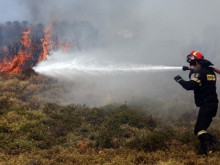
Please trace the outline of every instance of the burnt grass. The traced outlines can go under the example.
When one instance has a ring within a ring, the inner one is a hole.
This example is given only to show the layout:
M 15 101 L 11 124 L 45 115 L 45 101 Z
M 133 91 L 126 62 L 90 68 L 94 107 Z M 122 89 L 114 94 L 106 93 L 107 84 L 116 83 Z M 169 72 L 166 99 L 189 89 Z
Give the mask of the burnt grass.
M 47 77 L 35 74 L 26 74 L 8 75 L 2 74 L 0 77 L 0 91 L 1 89 L 0 101 L 0 164 L 26 164 L 30 165 L 53 164 L 191 164 L 219 164 L 220 160 L 220 150 L 216 145 L 216 151 L 212 156 L 199 155 L 199 142 L 193 134 L 193 129 L 196 118 L 196 113 L 188 110 L 182 110 L 185 103 L 179 103 L 177 114 L 173 115 L 172 105 L 166 109 L 166 115 L 159 111 L 156 100 L 146 99 L 142 105 L 136 103 L 116 104 L 111 104 L 101 107 L 89 107 L 85 105 L 62 104 L 63 100 L 59 100 L 60 93 L 64 93 L 68 91 L 62 83 Z M 220 138 L 220 133 L 219 129 L 220 121 L 218 114 L 209 130 L 213 134 Z M 163 103 L 158 103 L 164 112 Z

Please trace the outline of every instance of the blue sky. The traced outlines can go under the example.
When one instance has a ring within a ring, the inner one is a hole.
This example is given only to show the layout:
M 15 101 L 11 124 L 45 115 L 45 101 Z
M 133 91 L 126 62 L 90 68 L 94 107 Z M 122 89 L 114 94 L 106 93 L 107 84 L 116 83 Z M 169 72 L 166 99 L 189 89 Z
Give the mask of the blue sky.
M 0 10 L 1 14 L 0 19 L 0 23 L 3 23 L 9 21 L 22 21 L 26 19 L 28 19 L 28 14 L 27 14 L 28 12 L 26 8 L 22 5 L 20 0 L 0 0 Z

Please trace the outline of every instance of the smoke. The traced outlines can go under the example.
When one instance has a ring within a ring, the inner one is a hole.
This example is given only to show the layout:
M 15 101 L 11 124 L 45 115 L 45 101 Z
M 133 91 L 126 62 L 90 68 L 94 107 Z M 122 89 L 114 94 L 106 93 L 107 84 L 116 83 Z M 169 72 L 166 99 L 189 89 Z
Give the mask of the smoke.
M 52 22 L 62 23 L 63 27 L 59 37 L 66 39 L 72 38 L 73 40 L 80 37 L 75 35 L 80 33 L 82 39 L 84 34 L 88 33 L 92 29 L 79 25 L 77 29 L 83 29 L 80 31 L 72 30 L 71 25 L 77 22 L 83 22 L 87 24 L 98 31 L 98 40 L 97 35 L 85 38 L 83 42 L 91 43 L 96 42 L 103 46 L 114 49 L 111 55 L 121 61 L 123 60 L 140 62 L 144 61 L 151 64 L 169 65 L 182 64 L 186 54 L 193 49 L 200 50 L 206 57 L 211 58 L 220 52 L 214 45 L 218 45 L 220 34 L 218 16 L 220 12 L 218 7 L 220 4 L 219 0 L 213 0 L 209 2 L 205 0 L 181 1 L 170 0 L 166 1 L 160 0 L 154 1 L 146 0 L 148 1 L 134 0 L 108 1 L 96 0 L 95 2 L 91 0 L 67 0 L 63 1 L 53 0 L 40 0 L 36 1 L 20 0 L 25 7 L 29 10 L 29 21 L 33 23 L 41 23 L 48 24 Z
M 168 66 L 157 66 L 140 64 L 136 63 L 118 62 L 113 58 L 102 57 L 103 54 L 108 54 L 108 51 L 104 50 L 90 50 L 88 51 L 81 51 L 68 53 L 61 51 L 52 52 L 48 59 L 38 64 L 34 69 L 36 72 L 59 79 L 59 80 L 68 82 L 68 86 L 70 93 L 68 93 L 63 96 L 67 102 L 71 102 L 90 105 L 94 105 L 98 106 L 109 103 L 116 103 L 120 102 L 129 101 L 135 98 L 148 97 L 155 97 L 154 93 L 162 94 L 160 92 L 156 92 L 156 90 L 160 89 L 160 83 L 168 83 L 163 81 L 164 77 L 170 74 L 165 73 L 169 71 L 171 76 L 175 72 L 180 71 L 182 67 Z
M 53 24 L 55 32 L 59 39 L 66 41 L 74 41 L 77 45 L 78 49 L 66 54 L 58 52 L 52 53 L 48 56 L 48 60 L 39 64 L 38 69 L 54 68 L 53 73 L 51 69 L 42 71 L 45 74 L 56 77 L 63 80 L 67 78 L 72 82 L 70 93 L 67 97 L 78 103 L 95 104 L 100 104 L 106 98 L 110 97 L 114 100 L 125 101 L 137 96 L 150 97 L 159 97 L 171 95 L 180 88 L 173 80 L 174 75 L 181 74 L 186 80 L 188 77 L 187 73 L 176 70 L 172 70 L 164 72 L 152 72 L 109 74 L 93 75 L 96 73 L 85 74 L 73 72 L 73 64 L 70 65 L 70 69 L 66 67 L 72 62 L 79 64 L 83 61 L 88 68 L 95 63 L 96 67 L 103 68 L 109 67 L 112 69 L 123 68 L 130 65 L 138 67 L 147 66 L 179 66 L 186 65 L 185 58 L 188 53 L 193 50 L 198 50 L 202 52 L 206 58 L 214 63 L 216 67 L 220 66 L 218 53 L 220 53 L 220 22 L 218 21 L 220 1 L 216 0 L 209 1 L 205 0 L 184 1 L 166 0 L 148 0 L 144 1 L 140 0 L 122 0 L 118 1 L 102 0 L 65 0 L 61 1 L 55 0 L 40 0 L 36 1 L 20 0 L 21 5 L 26 8 L 25 13 L 29 12 L 25 17 L 22 13 L 22 18 L 34 24 L 42 23 L 46 25 Z M 58 64 L 64 68 L 57 68 Z

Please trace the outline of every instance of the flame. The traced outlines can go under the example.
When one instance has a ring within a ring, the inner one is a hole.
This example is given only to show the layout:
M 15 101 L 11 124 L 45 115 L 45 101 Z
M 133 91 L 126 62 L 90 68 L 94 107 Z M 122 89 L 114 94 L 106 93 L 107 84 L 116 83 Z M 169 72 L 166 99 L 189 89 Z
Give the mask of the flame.
M 25 63 L 31 56 L 31 52 L 30 52 L 29 48 L 31 45 L 31 37 L 30 39 L 29 35 L 31 31 L 29 28 L 28 28 L 23 31 L 23 36 L 20 37 L 20 41 L 23 47 L 23 49 L 19 50 L 18 55 L 11 61 L 9 61 L 9 62 L 4 59 L 3 58 L 3 63 L 0 64 L 0 68 L 1 72 L 10 73 L 8 74 L 18 73 L 22 68 L 22 67 Z
M 59 41 L 58 46 L 62 51 L 66 52 L 70 51 L 70 48 L 75 47 L 76 47 L 76 43 L 74 42 L 60 42 Z
M 50 38 L 51 38 L 52 27 L 50 26 L 46 28 L 45 28 L 44 32 L 45 34 L 44 38 L 42 40 L 42 46 L 43 50 L 38 59 L 38 62 L 40 62 L 46 59 L 47 55 L 48 55 L 50 50 L 51 50 L 52 46 L 52 42 Z
M 54 42 L 52 39 L 52 26 L 49 26 L 44 29 L 44 35 L 40 42 L 36 42 L 34 36 L 30 37 L 31 30 L 30 28 L 26 28 L 23 32 L 23 34 L 20 38 L 20 42 L 21 46 L 18 47 L 17 54 L 10 54 L 9 47 L 7 46 L 0 47 L 2 58 L 0 62 L 0 72 L 11 74 L 17 73 L 21 71 L 26 67 L 32 67 L 37 63 L 35 62 L 40 62 L 46 59 L 52 49 L 60 49 L 66 52 L 67 52 L 72 48 L 79 48 L 76 42 L 72 41 L 73 42 L 59 42 L 57 38 L 56 37 Z

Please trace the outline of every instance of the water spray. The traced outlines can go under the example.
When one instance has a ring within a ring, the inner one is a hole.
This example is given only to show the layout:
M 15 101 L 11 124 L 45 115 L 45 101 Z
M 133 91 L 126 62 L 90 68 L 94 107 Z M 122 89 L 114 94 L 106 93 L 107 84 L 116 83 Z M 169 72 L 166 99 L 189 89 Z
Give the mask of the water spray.
M 34 69 L 36 72 L 48 75 L 52 75 L 61 74 L 66 72 L 70 72 L 73 74 L 79 74 L 77 75 L 86 74 L 90 74 L 94 75 L 97 74 L 108 74 L 127 73 L 137 73 L 153 71 L 157 71 L 174 70 L 181 70 L 182 68 L 183 67 L 171 66 L 162 66 L 142 65 L 125 65 L 121 66 L 115 65 L 109 65 L 105 66 L 93 64 L 88 65 L 82 64 L 74 64 L 70 62 L 68 63 L 64 63 L 60 62 L 62 63 L 54 63 L 50 65 L 40 65 L 34 68 Z
M 150 65 L 138 64 L 116 63 L 115 61 L 107 60 L 102 60 L 102 56 L 94 56 L 89 53 L 89 55 L 84 53 L 80 53 L 75 55 L 75 57 L 72 56 L 72 54 L 65 54 L 62 52 L 54 52 L 51 57 L 47 60 L 43 61 L 33 68 L 36 72 L 43 74 L 52 76 L 63 75 L 81 75 L 85 74 L 90 75 L 116 74 L 125 73 L 137 73 L 155 71 L 177 70 L 181 70 L 182 68 L 183 67 L 175 66 L 164 66 L 160 65 L 156 66 Z
M 51 76 L 74 75 L 103 75 L 110 74 L 131 73 L 141 73 L 145 72 L 162 71 L 182 70 L 187 71 L 185 70 L 190 70 L 192 69 L 188 66 L 167 66 L 159 65 L 155 66 L 151 65 L 124 64 L 116 64 L 116 62 L 109 61 L 107 62 L 103 62 L 103 60 L 99 60 L 99 58 L 94 58 L 93 56 L 83 55 L 79 54 L 79 55 L 73 58 L 72 55 L 68 56 L 68 54 L 63 56 L 62 52 L 55 52 L 51 58 L 40 63 L 35 67 L 33 68 L 36 72 L 47 75 Z M 220 73 L 220 69 L 213 68 L 215 72 Z M 62 54 L 62 58 L 61 60 L 61 56 Z
M 57 73 L 61 72 L 65 70 L 67 71 L 71 71 L 73 73 L 81 73 L 94 74 L 98 73 L 100 74 L 113 73 L 117 73 L 128 72 L 126 73 L 133 72 L 144 72 L 153 71 L 172 70 L 181 70 L 182 68 L 183 67 L 169 66 L 150 66 L 152 65 L 138 66 L 134 65 L 124 66 L 110 65 L 112 66 L 98 66 L 90 65 L 92 66 L 86 65 L 74 65 L 58 63 L 57 64 L 53 64 L 48 66 L 39 66 L 34 68 L 35 71 L 44 74 L 52 72 Z

